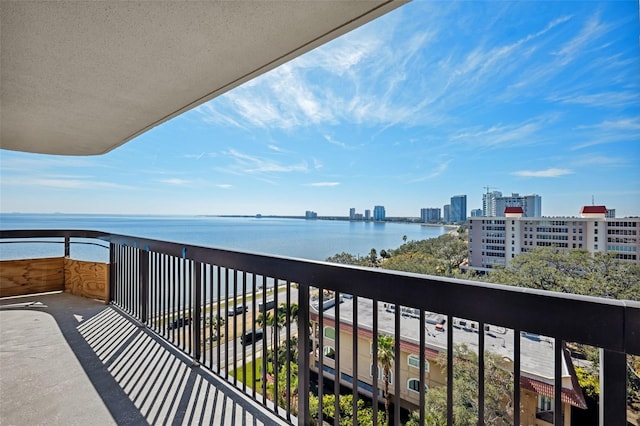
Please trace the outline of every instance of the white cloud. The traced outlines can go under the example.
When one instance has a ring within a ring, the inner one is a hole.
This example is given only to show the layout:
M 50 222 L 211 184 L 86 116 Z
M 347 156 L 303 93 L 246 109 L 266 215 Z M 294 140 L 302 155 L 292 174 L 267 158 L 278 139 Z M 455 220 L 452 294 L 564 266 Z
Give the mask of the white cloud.
M 339 186 L 340 184 L 340 182 L 315 182 L 304 186 L 319 187 L 332 187 Z
M 74 179 L 51 177 L 41 177 L 37 178 L 27 177 L 12 177 L 2 178 L 2 186 L 35 187 L 40 187 L 64 189 L 113 189 L 126 190 L 135 189 L 135 187 L 108 182 L 93 180 L 89 178 L 79 179 Z
M 542 117 L 533 121 L 504 125 L 497 125 L 484 129 L 481 128 L 463 129 L 450 137 L 452 141 L 458 141 L 470 144 L 473 146 L 495 147 L 501 145 L 509 146 L 530 144 L 534 143 L 534 136 L 542 127 L 542 122 L 547 119 Z
M 285 165 L 270 159 L 253 156 L 242 153 L 234 149 L 230 149 L 222 154 L 232 159 L 235 163 L 221 170 L 237 174 L 251 174 L 274 173 L 306 172 L 310 169 L 306 162 L 302 162 L 295 164 Z
M 411 180 L 410 183 L 420 182 L 433 179 L 443 174 L 448 168 L 452 160 L 447 160 L 445 161 L 440 161 L 434 169 L 428 175 Z
M 640 138 L 640 118 L 622 118 L 618 120 L 607 120 L 597 124 L 577 126 L 575 131 L 580 137 L 584 141 L 572 147 L 573 150 L 577 150 L 598 145 L 620 142 L 625 142 L 636 143 Z
M 585 94 L 576 93 L 562 96 L 558 95 L 548 98 L 549 101 L 567 104 L 582 105 L 590 107 L 600 107 L 615 108 L 631 106 L 638 104 L 638 94 L 634 92 L 603 92 L 599 93 Z
M 575 173 L 572 170 L 568 169 L 552 168 L 542 170 L 525 170 L 513 172 L 512 174 L 518 176 L 522 177 L 545 178 L 553 178 L 571 174 Z
M 215 186 L 222 189 L 229 189 L 233 187 L 233 185 L 229 184 L 216 184 Z
M 563 66 L 574 60 L 579 55 L 585 51 L 587 46 L 595 39 L 599 38 L 611 28 L 609 26 L 601 23 L 598 16 L 595 16 L 590 19 L 587 22 L 580 32 L 580 33 L 563 45 L 555 54 L 561 59 L 561 63 Z
M 170 178 L 168 179 L 163 179 L 159 180 L 159 182 L 164 183 L 171 185 L 182 186 L 182 185 L 186 185 L 191 183 L 191 181 L 183 179 L 177 178 Z
M 603 155 L 588 155 L 575 159 L 571 164 L 575 166 L 623 166 L 628 164 L 628 160 L 624 158 L 618 157 L 611 157 Z

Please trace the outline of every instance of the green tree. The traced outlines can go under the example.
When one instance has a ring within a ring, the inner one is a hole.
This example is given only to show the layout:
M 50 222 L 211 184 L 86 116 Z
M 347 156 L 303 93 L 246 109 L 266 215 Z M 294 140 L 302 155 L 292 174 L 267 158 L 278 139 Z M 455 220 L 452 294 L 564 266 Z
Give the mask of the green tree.
M 516 286 L 569 293 L 630 300 L 640 300 L 640 266 L 634 264 L 617 261 L 612 254 L 598 252 L 593 255 L 585 250 L 562 250 L 551 247 L 535 248 L 529 252 L 521 254 L 512 259 L 508 267 L 498 268 L 488 274 L 484 279 L 491 282 Z
M 344 252 L 337 254 L 326 259 L 327 262 L 352 265 L 364 265 L 360 258 L 351 254 Z
M 464 426 L 476 425 L 478 421 L 478 402 L 477 398 L 478 382 L 478 356 L 465 345 L 457 345 L 454 349 L 454 362 L 453 381 L 454 397 L 453 404 L 454 424 Z M 513 423 L 513 377 L 511 372 L 505 369 L 499 356 L 490 352 L 485 352 L 485 416 L 484 423 L 490 425 L 509 425 Z M 432 387 L 426 395 L 425 406 L 425 424 L 432 426 L 447 425 L 447 386 Z M 419 420 L 419 413 L 414 411 L 407 425 L 417 425 Z M 446 375 L 446 356 L 442 356 L 437 361 Z
M 339 395 L 339 424 L 342 426 L 352 426 L 354 421 L 353 410 L 353 395 Z M 362 425 L 373 425 L 373 408 L 365 403 L 363 399 L 358 399 L 357 406 L 357 424 Z M 333 394 L 323 395 L 323 421 L 333 424 L 335 417 L 335 397 Z M 309 395 L 310 418 L 310 426 L 316 426 L 323 423 L 318 421 L 318 397 L 312 394 Z M 377 420 L 377 425 L 382 426 L 384 422 L 380 415 Z
M 219 337 L 217 331 L 219 327 L 223 327 L 225 323 L 225 319 L 218 314 L 214 316 L 207 316 L 205 322 L 209 327 L 209 341 L 212 342 L 218 340 L 224 336 L 221 328 Z

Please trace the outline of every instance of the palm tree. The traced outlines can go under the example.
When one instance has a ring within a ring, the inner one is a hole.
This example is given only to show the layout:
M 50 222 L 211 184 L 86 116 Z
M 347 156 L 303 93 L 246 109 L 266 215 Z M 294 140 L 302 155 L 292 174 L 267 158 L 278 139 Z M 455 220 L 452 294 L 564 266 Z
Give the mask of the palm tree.
M 257 316 L 255 320 L 256 324 L 266 332 L 266 327 L 272 323 L 272 316 L 271 312 L 267 311 L 266 313 L 262 312 Z
M 394 343 L 392 336 L 382 335 L 378 335 L 378 343 L 377 356 L 378 362 L 381 366 L 383 371 L 383 379 L 384 387 L 383 396 L 385 400 L 385 416 L 387 425 L 389 425 L 389 408 L 391 396 L 389 392 L 389 384 L 390 372 L 395 358 Z
M 289 308 L 289 320 L 297 325 L 298 321 L 298 318 L 299 308 L 298 304 L 292 303 Z
M 224 317 L 217 315 L 215 316 L 207 316 L 205 321 L 209 328 L 209 341 L 213 342 L 215 340 L 221 340 L 219 339 L 225 335 L 223 333 L 217 334 L 218 327 L 223 327 L 225 323 Z M 208 340 L 202 339 L 206 342 Z

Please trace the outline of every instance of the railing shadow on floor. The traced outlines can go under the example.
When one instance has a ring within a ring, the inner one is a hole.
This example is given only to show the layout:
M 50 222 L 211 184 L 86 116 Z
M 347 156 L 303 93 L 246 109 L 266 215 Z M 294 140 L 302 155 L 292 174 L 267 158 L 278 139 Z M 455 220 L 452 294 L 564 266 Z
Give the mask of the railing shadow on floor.
M 0 300 L 0 314 L 12 312 L 11 318 L 5 314 L 2 328 L 12 327 L 20 329 L 19 318 L 30 311 L 48 314 L 54 319 L 63 337 L 82 369 L 74 370 L 71 364 L 67 374 L 72 375 L 81 372 L 86 375 L 111 417 L 110 421 L 119 425 L 160 424 L 209 424 L 224 425 L 247 424 L 272 424 L 280 422 L 271 416 L 260 406 L 205 370 L 200 368 L 184 355 L 148 329 L 138 324 L 114 307 L 86 299 L 62 293 L 25 296 Z M 67 395 L 67 404 L 74 404 L 73 392 L 84 392 L 76 388 Z M 99 424 L 106 419 L 94 418 L 94 424 Z M 42 366 L 43 375 L 49 367 L 45 362 Z M 24 383 L 15 383 L 13 387 L 30 386 Z M 35 386 L 31 391 L 37 395 L 39 389 Z M 6 352 L 12 349 L 2 342 Z M 64 418 L 60 421 L 74 421 Z

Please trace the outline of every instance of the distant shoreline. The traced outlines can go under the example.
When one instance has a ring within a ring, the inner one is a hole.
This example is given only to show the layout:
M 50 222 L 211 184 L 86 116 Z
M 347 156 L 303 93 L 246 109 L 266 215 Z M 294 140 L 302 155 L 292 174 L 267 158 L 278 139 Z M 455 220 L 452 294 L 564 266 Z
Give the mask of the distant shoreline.
M 47 216 L 45 215 L 66 216 L 78 216 L 97 217 L 101 216 L 116 217 L 212 217 L 216 218 L 273 219 L 321 220 L 326 221 L 341 221 L 359 223 L 372 223 L 376 224 L 393 223 L 414 224 L 429 227 L 443 227 L 451 229 L 457 229 L 459 225 L 439 223 L 429 223 L 421 222 L 419 217 L 387 217 L 384 221 L 366 220 L 363 219 L 353 220 L 346 216 L 319 216 L 315 218 L 308 218 L 304 216 L 288 215 L 266 215 L 230 214 L 226 215 L 212 214 L 155 214 L 125 213 L 121 214 L 111 213 L 64 213 L 60 212 L 44 213 L 20 212 L 0 212 L 1 215 Z
M 319 216 L 315 218 L 308 218 L 304 216 L 274 215 L 198 215 L 205 217 L 238 218 L 285 219 L 319 220 L 371 223 L 396 223 L 415 224 L 423 226 L 436 227 L 443 227 L 457 229 L 459 225 L 436 223 L 429 223 L 421 222 L 419 217 L 388 217 L 383 221 L 368 220 L 362 219 L 353 220 L 346 216 Z

